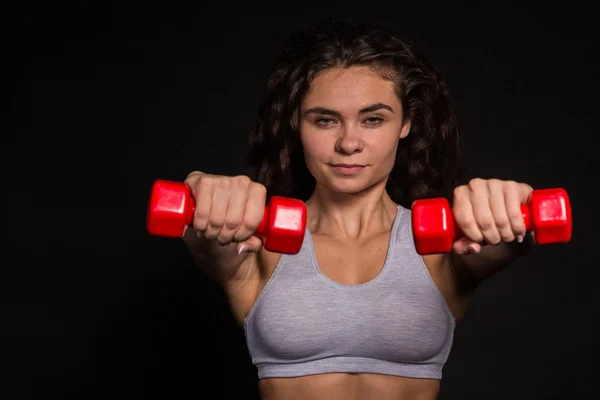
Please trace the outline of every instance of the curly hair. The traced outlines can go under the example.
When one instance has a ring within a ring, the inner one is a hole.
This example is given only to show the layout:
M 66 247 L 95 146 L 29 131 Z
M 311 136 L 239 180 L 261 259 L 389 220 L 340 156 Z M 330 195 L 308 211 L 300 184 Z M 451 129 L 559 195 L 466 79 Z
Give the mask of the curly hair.
M 250 135 L 249 150 L 246 167 L 249 178 L 266 186 L 268 198 L 274 195 L 288 196 L 305 200 L 312 194 L 316 182 L 306 166 L 298 130 L 300 105 L 317 73 L 336 67 L 368 66 L 379 72 L 383 78 L 393 80 L 405 116 L 411 120 L 410 134 L 399 142 L 395 163 L 386 184 L 386 189 L 393 201 L 409 209 L 415 199 L 437 196 L 445 196 L 459 180 L 462 172 L 462 158 L 459 144 L 457 115 L 441 73 L 407 41 L 400 39 L 384 27 L 343 21 L 327 20 L 302 29 L 291 35 L 284 47 L 281 57 L 272 70 L 267 82 L 266 95 L 259 107 L 256 123 Z

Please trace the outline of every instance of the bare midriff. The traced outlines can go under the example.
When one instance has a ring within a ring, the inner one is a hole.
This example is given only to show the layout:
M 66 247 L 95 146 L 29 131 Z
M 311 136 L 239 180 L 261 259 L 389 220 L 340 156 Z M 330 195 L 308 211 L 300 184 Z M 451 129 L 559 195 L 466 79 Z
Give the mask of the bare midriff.
M 419 379 L 373 374 L 355 374 L 331 373 L 290 378 L 274 378 L 264 379 L 259 382 L 260 395 L 262 400 L 381 400 L 435 400 L 438 395 L 440 385 L 438 380 L 432 379 Z

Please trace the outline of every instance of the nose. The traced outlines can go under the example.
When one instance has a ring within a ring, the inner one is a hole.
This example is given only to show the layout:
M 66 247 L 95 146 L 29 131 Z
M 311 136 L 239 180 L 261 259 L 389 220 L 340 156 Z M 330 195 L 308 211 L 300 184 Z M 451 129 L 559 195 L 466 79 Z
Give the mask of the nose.
M 360 134 L 359 130 L 354 128 L 349 127 L 345 127 L 340 129 L 340 133 L 337 141 L 336 142 L 336 151 L 346 155 L 350 155 L 362 151 L 364 147 L 364 142 Z

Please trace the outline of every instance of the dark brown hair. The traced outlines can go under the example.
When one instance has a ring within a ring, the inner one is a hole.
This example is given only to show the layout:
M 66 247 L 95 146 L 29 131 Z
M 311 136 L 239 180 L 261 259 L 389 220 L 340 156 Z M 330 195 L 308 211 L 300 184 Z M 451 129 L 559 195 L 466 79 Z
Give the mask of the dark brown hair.
M 399 142 L 395 165 L 389 177 L 386 189 L 395 202 L 409 208 L 415 199 L 436 196 L 447 196 L 448 192 L 457 182 L 462 171 L 461 151 L 459 146 L 457 116 L 441 73 L 413 48 L 412 44 L 399 38 L 383 27 L 328 20 L 299 30 L 289 38 L 278 61 L 271 72 L 267 83 L 266 94 L 259 108 L 256 124 L 250 136 L 247 172 L 250 178 L 265 185 L 269 197 L 276 195 L 288 196 L 306 200 L 314 191 L 315 181 L 306 166 L 298 132 L 299 106 L 316 74 L 333 67 L 369 66 L 380 72 L 387 79 L 393 79 L 406 117 L 411 120 L 410 134 Z

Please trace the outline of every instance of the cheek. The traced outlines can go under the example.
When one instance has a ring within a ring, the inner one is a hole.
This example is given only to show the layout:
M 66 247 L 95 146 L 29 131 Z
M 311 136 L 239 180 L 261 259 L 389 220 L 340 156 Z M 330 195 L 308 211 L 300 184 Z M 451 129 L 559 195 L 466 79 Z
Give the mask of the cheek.
M 398 145 L 398 141 L 392 140 L 382 140 L 378 143 L 373 143 L 372 147 L 373 151 L 371 155 L 373 160 L 376 160 L 377 170 L 377 174 L 387 174 L 391 172 L 396 161 Z
M 395 160 L 397 152 L 398 147 L 398 143 L 399 142 L 395 141 L 384 149 L 384 153 L 382 155 L 383 157 Z
M 385 134 L 374 137 L 367 143 L 367 147 L 371 149 L 371 154 L 377 158 L 377 159 L 382 160 L 390 158 L 390 157 L 395 158 L 396 153 L 399 141 L 399 139 L 396 135 L 390 134 Z
M 301 141 L 305 157 L 307 163 L 314 160 L 322 160 L 327 152 L 327 142 L 326 144 L 322 137 L 318 137 L 315 135 L 301 135 Z

